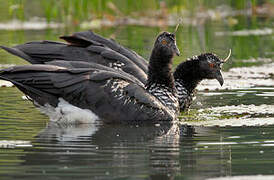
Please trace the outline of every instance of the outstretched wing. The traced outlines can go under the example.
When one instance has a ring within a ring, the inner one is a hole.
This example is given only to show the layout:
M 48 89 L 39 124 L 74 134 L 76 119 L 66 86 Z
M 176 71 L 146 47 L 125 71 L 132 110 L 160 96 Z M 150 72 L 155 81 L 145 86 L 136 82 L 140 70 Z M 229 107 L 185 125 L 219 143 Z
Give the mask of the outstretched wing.
M 133 81 L 132 81 L 131 77 L 127 77 L 117 71 L 117 72 L 91 68 L 79 68 L 71 69 L 50 65 L 29 65 L 27 66 L 17 66 L 2 70 L 0 74 L 0 78 L 13 82 L 18 88 L 35 101 L 41 105 L 48 103 L 56 107 L 59 101 L 58 98 L 62 98 L 71 104 L 84 109 L 89 109 L 107 122 L 125 122 L 140 121 L 153 122 L 163 120 L 171 120 L 175 118 L 155 97 L 147 93 L 145 89 Z
M 116 75 L 117 73 L 123 75 L 123 77 L 129 78 L 131 81 L 137 84 L 142 87 L 144 87 L 144 83 L 142 82 L 134 76 L 128 73 L 126 73 L 123 71 L 118 71 L 115 69 L 95 63 L 91 62 L 77 61 L 68 61 L 60 60 L 56 60 L 54 61 L 50 61 L 45 63 L 45 64 L 58 66 L 65 67 L 69 69 L 78 68 L 93 68 L 102 70 L 115 73 Z
M 15 46 L 11 48 L 3 46 L 0 46 L 3 49 L 12 54 L 20 57 L 24 59 L 32 64 L 43 64 L 50 61 L 55 60 L 79 61 L 98 61 L 99 63 L 106 64 L 108 63 L 100 54 L 96 53 L 89 52 L 86 48 L 76 46 L 72 46 L 62 43 L 50 41 L 39 41 L 35 42 L 30 42 L 23 44 Z
M 110 48 L 114 51 L 118 53 L 123 55 L 128 58 L 132 61 L 146 73 L 147 73 L 148 69 L 148 63 L 144 58 L 139 55 L 134 51 L 124 47 L 116 42 L 112 39 L 107 39 L 91 31 L 86 31 L 82 32 L 77 32 L 70 36 L 62 36 L 59 38 L 63 39 L 68 42 L 75 45 L 80 46 L 85 44 L 86 46 L 94 44 L 96 42 L 104 45 Z
M 47 62 L 55 60 L 76 61 L 80 61 L 91 62 L 114 68 L 115 69 L 119 69 L 133 75 L 145 84 L 147 77 L 146 72 L 141 69 L 141 68 L 128 58 L 125 56 L 99 43 L 95 42 L 86 47 L 67 45 L 67 44 L 49 41 L 42 41 L 40 42 L 31 42 L 10 48 L 2 46 L 0 47 L 3 49 L 14 55 L 18 56 L 24 59 L 33 64 L 43 64 Z

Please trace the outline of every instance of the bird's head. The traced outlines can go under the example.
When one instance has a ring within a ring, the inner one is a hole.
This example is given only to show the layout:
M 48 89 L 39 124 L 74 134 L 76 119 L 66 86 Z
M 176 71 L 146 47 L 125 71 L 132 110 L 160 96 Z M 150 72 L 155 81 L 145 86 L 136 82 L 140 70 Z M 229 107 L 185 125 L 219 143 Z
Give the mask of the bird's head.
M 161 56 L 164 56 L 173 57 L 175 54 L 179 56 L 180 54 L 180 52 L 178 48 L 177 47 L 176 42 L 175 33 L 163 32 L 159 34 L 156 40 L 154 45 L 154 49 L 158 49 L 156 50 L 161 53 Z
M 200 71 L 202 78 L 211 79 L 217 79 L 221 86 L 222 86 L 224 82 L 221 72 L 222 65 L 230 58 L 231 54 L 231 50 L 230 49 L 229 54 L 224 60 L 221 59 L 216 55 L 212 53 L 207 53 L 199 55 L 200 63 Z

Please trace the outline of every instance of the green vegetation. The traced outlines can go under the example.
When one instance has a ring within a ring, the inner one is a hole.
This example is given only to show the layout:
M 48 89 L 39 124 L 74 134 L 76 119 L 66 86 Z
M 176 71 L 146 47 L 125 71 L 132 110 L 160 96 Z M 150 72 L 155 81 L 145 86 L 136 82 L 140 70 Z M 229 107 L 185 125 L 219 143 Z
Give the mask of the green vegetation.
M 49 29 L 37 31 L 33 30 L 24 31 L 22 30 L 0 32 L 0 43 L 10 46 L 28 41 L 47 39 L 48 40 L 58 40 L 58 36 L 82 30 L 90 29 L 106 37 L 110 37 L 116 39 L 119 43 L 136 51 L 144 57 L 148 58 L 154 38 L 159 32 L 164 30 L 173 31 L 175 26 L 168 26 L 164 22 L 169 21 L 178 22 L 177 18 L 181 17 L 186 19 L 177 34 L 177 40 L 179 48 L 182 49 L 182 57 L 176 57 L 174 65 L 176 65 L 188 57 L 199 54 L 202 52 L 213 52 L 222 57 L 227 56 L 228 49 L 232 48 L 232 60 L 227 63 L 224 67 L 225 70 L 234 67 L 256 65 L 264 63 L 259 61 L 255 62 L 243 62 L 242 59 L 246 60 L 261 57 L 272 58 L 274 46 L 271 39 L 273 34 L 261 35 L 251 35 L 243 36 L 225 35 L 217 36 L 216 33 L 223 32 L 227 32 L 242 31 L 267 28 L 273 29 L 273 0 L 228 0 L 224 1 L 216 0 L 201 0 L 197 1 L 177 0 L 154 0 L 150 1 L 140 0 L 136 1 L 132 0 L 60 0 L 41 0 L 37 1 L 31 0 L 0 0 L 0 22 L 10 22 L 10 20 L 32 21 L 34 17 L 40 17 L 35 21 L 59 22 L 65 25 L 65 28 Z M 1 63 L 15 63 L 22 62 L 0 50 L 1 59 Z M 129 21 L 121 21 L 121 19 L 139 19 L 145 17 L 149 19 L 141 26 L 138 24 L 127 24 Z M 95 27 L 88 25 L 91 22 L 100 24 L 104 19 L 111 23 L 105 29 L 103 24 Z M 221 12 L 220 8 L 227 10 L 232 15 L 220 16 Z M 252 8 L 252 15 L 234 13 L 241 12 Z M 257 13 L 261 7 L 267 7 L 264 13 Z M 159 24 L 151 26 L 152 21 Z M 6 36 L 1 36 L 2 32 Z M 80 26 L 86 23 L 86 26 Z
M 0 20 L 16 18 L 22 20 L 28 19 L 33 16 L 44 17 L 49 21 L 68 21 L 71 23 L 77 23 L 84 20 L 88 20 L 105 17 L 112 18 L 118 16 L 129 16 L 136 17 L 153 15 L 153 12 L 161 10 L 164 13 L 180 13 L 181 10 L 190 10 L 192 15 L 196 11 L 207 9 L 214 9 L 221 5 L 225 5 L 230 6 L 234 9 L 244 9 L 250 6 L 256 7 L 260 5 L 274 3 L 270 0 L 230 0 L 225 1 L 215 0 L 201 0 L 197 1 L 179 0 L 139 0 L 138 1 L 132 0 L 57 0 L 41 0 L 37 1 L 31 0 L 0 0 L 1 6 L 1 14 L 6 16 L 1 16 Z

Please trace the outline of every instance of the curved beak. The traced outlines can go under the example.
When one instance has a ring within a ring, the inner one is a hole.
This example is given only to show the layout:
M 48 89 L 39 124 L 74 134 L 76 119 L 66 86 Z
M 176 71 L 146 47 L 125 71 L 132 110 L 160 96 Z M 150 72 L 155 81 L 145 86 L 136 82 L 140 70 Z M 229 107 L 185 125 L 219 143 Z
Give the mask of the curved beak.
M 222 77 L 221 71 L 217 71 L 216 74 L 215 80 L 216 78 L 221 86 L 222 86 L 224 82 L 223 75 Z

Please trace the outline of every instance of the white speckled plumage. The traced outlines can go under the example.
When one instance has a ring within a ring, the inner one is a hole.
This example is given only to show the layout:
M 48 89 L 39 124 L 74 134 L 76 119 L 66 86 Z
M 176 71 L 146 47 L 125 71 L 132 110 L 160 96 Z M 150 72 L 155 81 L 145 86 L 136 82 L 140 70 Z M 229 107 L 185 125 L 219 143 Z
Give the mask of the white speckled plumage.
M 119 61 L 115 61 L 117 62 L 109 63 L 109 67 L 111 67 L 118 70 L 122 70 L 122 67 L 126 65 L 125 64 Z
M 148 90 L 149 92 L 150 93 L 156 97 L 157 99 L 161 101 L 163 105 L 167 106 L 173 113 L 176 113 L 178 111 L 179 103 L 177 97 L 166 87 L 165 86 L 154 83 L 155 84 L 152 84 Z
M 176 79 L 175 82 L 175 86 L 177 90 L 179 103 L 181 104 L 189 95 L 190 94 L 186 88 L 185 88 L 184 84 L 179 81 L 181 80 Z

